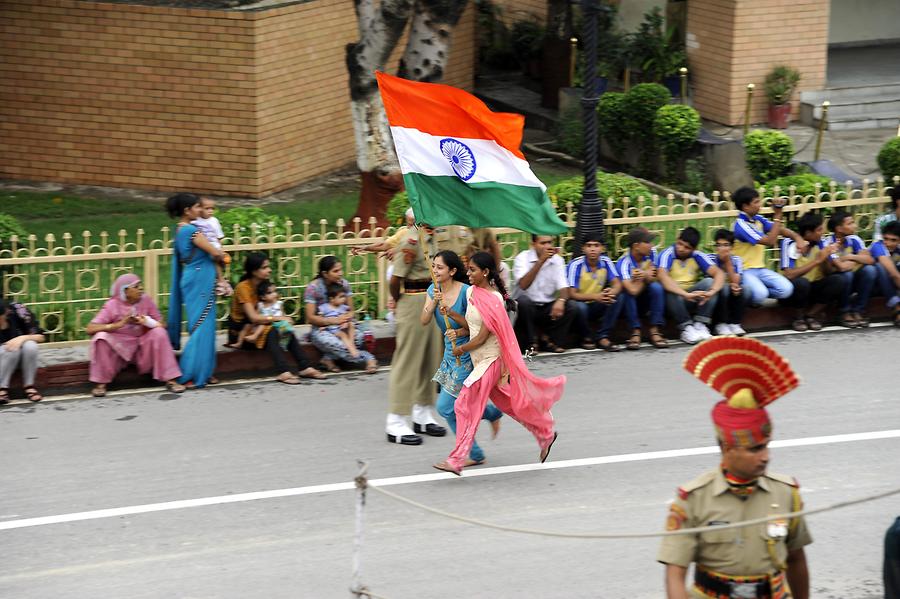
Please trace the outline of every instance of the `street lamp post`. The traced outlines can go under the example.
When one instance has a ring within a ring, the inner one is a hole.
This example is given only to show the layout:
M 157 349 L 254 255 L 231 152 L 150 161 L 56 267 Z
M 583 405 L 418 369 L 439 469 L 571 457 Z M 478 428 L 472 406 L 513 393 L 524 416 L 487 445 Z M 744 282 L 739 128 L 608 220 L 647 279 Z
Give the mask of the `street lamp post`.
M 584 44 L 584 61 L 583 93 L 581 101 L 583 112 L 584 160 L 583 164 L 584 182 L 582 198 L 577 214 L 573 252 L 575 256 L 580 255 L 584 236 L 591 233 L 597 233 L 605 240 L 604 214 L 603 205 L 598 195 L 596 179 L 598 152 L 597 135 L 597 118 L 596 109 L 598 101 L 596 67 L 597 69 L 597 24 L 599 11 L 608 8 L 600 6 L 600 0 L 581 0 L 584 26 L 582 37 Z

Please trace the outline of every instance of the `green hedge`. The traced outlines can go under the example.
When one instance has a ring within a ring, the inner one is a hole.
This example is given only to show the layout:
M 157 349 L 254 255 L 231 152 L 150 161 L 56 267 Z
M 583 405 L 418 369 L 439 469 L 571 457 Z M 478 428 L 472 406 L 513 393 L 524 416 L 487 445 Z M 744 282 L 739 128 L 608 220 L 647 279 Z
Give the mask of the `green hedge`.
M 877 160 L 880 169 L 889 186 L 893 185 L 892 180 L 894 176 L 900 176 L 900 137 L 895 137 L 884 144 L 878 153 Z
M 649 175 L 653 172 L 653 162 L 656 155 L 654 140 L 653 126 L 657 111 L 664 106 L 670 103 L 672 96 L 668 89 L 660 84 L 652 83 L 642 83 L 633 87 L 625 94 L 624 105 L 624 125 L 628 138 L 636 142 L 640 150 L 640 174 Z
M 653 131 L 662 148 L 670 180 L 676 181 L 683 178 L 680 167 L 684 161 L 684 155 L 696 142 L 701 126 L 700 114 L 691 107 L 678 104 L 669 104 L 658 109 L 653 124 Z
M 777 178 L 767 181 L 763 184 L 765 186 L 767 194 L 772 194 L 775 186 L 781 187 L 781 194 L 786 196 L 789 195 L 789 187 L 793 185 L 795 188 L 795 193 L 800 196 L 807 196 L 815 193 L 815 183 L 821 184 L 821 190 L 827 192 L 829 189 L 830 178 L 823 176 L 809 173 L 807 174 L 791 175 Z
M 0 213 L 0 249 L 10 249 L 11 245 L 9 238 L 14 235 L 18 236 L 20 246 L 26 243 L 25 239 L 28 234 L 18 220 L 14 217 L 5 213 Z
M 614 207 L 622 207 L 621 199 L 625 197 L 635 200 L 639 196 L 650 197 L 653 192 L 647 187 L 633 178 L 625 175 L 599 172 L 597 176 L 597 186 L 599 195 L 605 208 L 609 197 L 614 199 Z M 548 188 L 547 193 L 551 201 L 558 211 L 563 211 L 567 202 L 572 202 L 576 210 L 582 198 L 583 186 L 583 177 L 579 176 L 558 183 Z
M 620 92 L 605 92 L 600 98 L 597 107 L 597 120 L 599 137 L 607 142 L 620 164 L 625 162 L 625 143 L 628 137 L 628 131 L 625 125 L 625 94 Z
M 788 175 L 790 172 L 794 149 L 793 143 L 790 137 L 781 132 L 768 130 L 754 130 L 747 134 L 744 139 L 747 166 L 756 181 L 766 181 Z

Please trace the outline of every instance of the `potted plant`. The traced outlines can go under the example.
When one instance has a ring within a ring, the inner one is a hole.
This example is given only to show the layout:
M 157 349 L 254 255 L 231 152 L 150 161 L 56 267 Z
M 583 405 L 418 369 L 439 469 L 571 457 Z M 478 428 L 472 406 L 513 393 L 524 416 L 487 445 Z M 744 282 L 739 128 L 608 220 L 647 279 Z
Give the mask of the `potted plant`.
M 512 48 L 519 61 L 522 68 L 523 74 L 535 79 L 540 78 L 542 54 L 545 34 L 545 28 L 537 23 L 535 18 L 525 21 L 518 21 L 513 24 L 511 31 Z
M 768 124 L 771 129 L 786 129 L 790 120 L 791 108 L 791 98 L 801 77 L 799 71 L 784 65 L 778 65 L 765 77 L 764 88 L 769 103 L 768 110 Z
M 632 65 L 641 69 L 641 81 L 646 82 L 664 83 L 675 97 L 680 95 L 679 69 L 686 65 L 686 54 L 675 27 L 664 28 L 664 19 L 658 6 L 644 15 L 644 19 L 637 31 L 629 35 L 628 53 Z

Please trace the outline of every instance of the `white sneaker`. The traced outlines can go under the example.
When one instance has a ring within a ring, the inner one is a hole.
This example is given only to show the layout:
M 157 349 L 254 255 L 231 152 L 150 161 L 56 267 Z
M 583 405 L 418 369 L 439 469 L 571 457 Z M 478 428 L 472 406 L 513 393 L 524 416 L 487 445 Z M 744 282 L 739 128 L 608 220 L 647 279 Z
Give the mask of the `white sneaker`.
M 698 336 L 699 340 L 704 340 L 708 339 L 712 337 L 712 335 L 707 327 L 704 323 L 694 322 L 693 327 L 695 332 Z
M 425 426 L 429 424 L 438 424 L 432 406 L 415 404 L 412 408 L 412 422 L 418 425 Z
M 701 340 L 694 328 L 694 324 L 688 324 L 682 331 L 680 337 L 681 341 L 687 344 L 691 345 L 695 344 Z
M 715 326 L 715 332 L 716 336 L 725 336 L 734 334 L 731 329 L 731 325 L 724 323 L 720 323 Z
M 731 330 L 731 334 L 739 336 L 743 336 L 746 335 L 746 331 L 742 327 L 740 324 L 731 324 L 730 326 Z

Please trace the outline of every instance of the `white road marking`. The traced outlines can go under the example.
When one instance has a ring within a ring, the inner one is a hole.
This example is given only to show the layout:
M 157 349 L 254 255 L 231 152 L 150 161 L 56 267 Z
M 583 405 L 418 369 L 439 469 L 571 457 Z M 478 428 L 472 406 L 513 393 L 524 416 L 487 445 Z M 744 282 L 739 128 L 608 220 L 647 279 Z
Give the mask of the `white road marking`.
M 226 504 L 276 498 L 317 494 L 351 490 L 355 488 L 354 481 L 337 483 L 191 499 L 89 511 L 0 522 L 0 531 L 54 524 L 115 517 L 196 507 Z M 539 470 L 549 470 L 617 463 L 657 460 L 717 453 L 720 449 L 716 446 L 700 447 L 574 459 L 555 462 L 524 464 L 465 471 L 464 477 L 488 476 Z M 769 447 L 797 447 L 885 439 L 900 438 L 900 429 L 813 437 L 773 441 Z M 432 473 L 370 480 L 371 484 L 378 486 L 390 486 L 421 483 L 457 478 L 449 473 Z

